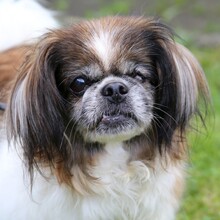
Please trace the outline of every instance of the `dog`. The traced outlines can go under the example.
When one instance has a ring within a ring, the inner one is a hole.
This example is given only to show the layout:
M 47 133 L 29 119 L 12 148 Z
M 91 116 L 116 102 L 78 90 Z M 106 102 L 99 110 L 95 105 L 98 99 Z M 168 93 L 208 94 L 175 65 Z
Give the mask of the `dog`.
M 203 71 L 195 57 L 183 46 L 174 41 L 174 34 L 172 30 L 157 19 L 141 17 L 125 17 L 115 16 L 79 22 L 68 27 L 50 30 L 33 42 L 16 44 L 9 50 L 24 51 L 26 55 L 14 57 L 7 56 L 8 49 L 0 54 L 9 60 L 10 67 L 19 59 L 16 69 L 4 72 L 16 79 L 7 89 L 8 95 L 3 99 L 8 101 L 2 127 L 0 149 L 0 213 L 1 219 L 33 220 L 37 219 L 94 220 L 132 219 L 139 220 L 174 220 L 176 215 L 184 188 L 185 171 L 187 166 L 188 150 L 186 133 L 190 127 L 190 120 L 195 116 L 203 117 L 198 103 L 203 101 L 206 108 L 209 95 L 208 87 Z

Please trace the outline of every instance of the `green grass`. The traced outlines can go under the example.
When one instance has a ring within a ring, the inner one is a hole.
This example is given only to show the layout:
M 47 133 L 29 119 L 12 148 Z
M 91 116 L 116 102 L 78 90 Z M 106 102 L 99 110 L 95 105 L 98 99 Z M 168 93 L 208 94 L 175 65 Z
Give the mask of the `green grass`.
M 65 1 L 61 0 L 63 1 L 59 0 L 54 0 L 54 2 L 53 3 L 55 8 L 58 9 L 60 10 L 58 11 L 64 11 L 68 9 L 69 3 L 70 0 L 63 0 Z
M 125 0 L 113 0 L 106 4 L 102 5 L 102 7 L 97 11 L 92 11 L 90 10 L 86 11 L 85 16 L 86 18 L 103 17 L 101 16 L 112 15 L 124 15 L 129 13 L 130 11 L 131 4 L 131 0 L 123 1 Z M 100 3 L 102 2 L 101 0 Z
M 191 139 L 190 165 L 188 171 L 187 186 L 182 205 L 178 216 L 178 220 L 216 220 L 220 219 L 220 137 L 219 133 L 220 129 L 220 47 L 212 48 L 200 49 L 196 48 L 192 49 L 193 52 L 199 60 L 205 71 L 211 92 L 214 112 L 215 115 L 211 112 L 207 125 L 207 131 L 195 134 Z

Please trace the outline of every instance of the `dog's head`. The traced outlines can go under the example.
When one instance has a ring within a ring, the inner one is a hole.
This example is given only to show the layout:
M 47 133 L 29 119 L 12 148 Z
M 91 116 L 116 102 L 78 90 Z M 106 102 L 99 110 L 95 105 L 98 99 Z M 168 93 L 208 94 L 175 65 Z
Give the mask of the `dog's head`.
M 174 42 L 172 32 L 168 27 L 153 19 L 129 17 L 111 17 L 77 24 L 67 29 L 52 31 L 43 37 L 22 66 L 20 75 L 15 86 L 11 99 L 9 118 L 13 137 L 19 140 L 24 149 L 24 153 L 31 171 L 34 165 L 42 162 L 52 164 L 62 162 L 65 172 L 70 173 L 73 166 L 85 166 L 96 153 L 103 150 L 103 145 L 113 142 L 133 143 L 135 145 L 141 145 L 141 148 L 150 148 L 151 152 L 158 151 L 163 154 L 164 149 L 172 149 L 174 140 L 178 136 L 182 137 L 189 120 L 193 114 L 198 112 L 197 106 L 199 94 L 204 98 L 208 93 L 206 82 L 202 70 L 196 60 L 186 48 Z M 142 157 L 149 157 L 149 154 Z

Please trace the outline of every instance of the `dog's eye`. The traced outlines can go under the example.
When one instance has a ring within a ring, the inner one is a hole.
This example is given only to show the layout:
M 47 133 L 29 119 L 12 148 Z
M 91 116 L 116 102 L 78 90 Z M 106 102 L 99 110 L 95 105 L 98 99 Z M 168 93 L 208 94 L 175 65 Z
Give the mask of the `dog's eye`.
M 155 73 L 156 71 L 153 65 L 146 65 L 139 67 L 134 69 L 134 70 L 130 76 L 135 79 L 142 83 L 149 82 L 151 85 L 156 86 L 158 81 L 158 78 L 156 74 Z
M 147 78 L 137 70 L 134 70 L 132 74 L 132 77 L 137 80 L 143 83 L 145 82 Z
M 72 83 L 71 83 L 70 87 L 74 94 L 78 95 L 82 95 L 85 91 L 88 85 L 88 81 L 85 77 L 79 76 L 81 77 L 76 77 Z

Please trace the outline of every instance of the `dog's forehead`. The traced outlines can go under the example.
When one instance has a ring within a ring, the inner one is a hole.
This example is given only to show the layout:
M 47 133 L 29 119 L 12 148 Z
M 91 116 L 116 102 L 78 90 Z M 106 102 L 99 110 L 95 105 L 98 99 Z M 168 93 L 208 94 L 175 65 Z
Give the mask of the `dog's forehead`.
M 121 19 L 109 18 L 107 19 L 94 21 L 81 24 L 77 27 L 78 31 L 77 31 L 83 39 L 84 49 L 86 48 L 90 54 L 91 59 L 91 52 L 98 61 L 98 63 L 102 65 L 103 69 L 107 72 L 114 66 L 120 69 L 126 68 L 128 66 L 124 64 L 127 63 L 131 66 L 131 61 L 140 58 L 148 57 L 143 55 L 147 53 L 145 44 L 145 40 L 143 32 L 145 23 L 140 20 L 132 20 Z
M 111 65 L 112 65 L 113 60 L 117 55 L 117 50 L 115 46 L 113 44 L 114 40 L 114 36 L 113 33 L 110 32 L 105 30 L 100 30 L 98 34 L 98 32 L 94 32 L 94 33 L 91 37 L 90 41 L 88 42 L 87 43 L 88 48 L 91 48 L 94 52 L 98 58 L 101 62 L 105 70 L 109 70 Z

